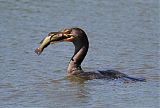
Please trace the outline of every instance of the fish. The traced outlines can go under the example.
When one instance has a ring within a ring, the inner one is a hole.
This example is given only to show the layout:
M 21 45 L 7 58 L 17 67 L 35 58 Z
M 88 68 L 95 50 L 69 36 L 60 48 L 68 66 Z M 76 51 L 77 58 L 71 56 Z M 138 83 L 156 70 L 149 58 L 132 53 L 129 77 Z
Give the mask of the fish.
M 40 46 L 39 47 L 35 49 L 35 53 L 38 55 L 39 55 L 43 52 L 44 48 L 46 48 L 48 45 L 63 41 L 65 41 L 63 40 L 72 36 L 71 34 L 66 34 L 59 32 L 60 33 L 56 32 L 52 32 L 47 35 L 49 36 L 47 36 L 40 42 Z
M 51 36 L 47 36 L 40 42 L 40 46 L 39 47 L 35 49 L 35 54 L 36 52 L 38 56 L 39 55 L 43 52 L 44 48 L 45 48 L 50 44 L 50 40 Z

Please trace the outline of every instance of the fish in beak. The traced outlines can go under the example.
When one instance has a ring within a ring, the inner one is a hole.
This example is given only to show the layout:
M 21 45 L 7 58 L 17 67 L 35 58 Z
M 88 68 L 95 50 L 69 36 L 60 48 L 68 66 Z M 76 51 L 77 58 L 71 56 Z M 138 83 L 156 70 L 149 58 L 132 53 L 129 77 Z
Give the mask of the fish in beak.
M 65 42 L 63 41 L 68 42 L 73 42 L 74 36 L 75 35 L 71 34 L 72 29 L 71 31 L 71 29 L 67 29 L 63 30 L 59 32 L 51 32 L 47 35 L 49 36 L 47 36 L 40 42 L 40 46 L 39 47 L 35 49 L 35 53 L 38 55 L 39 55 L 43 52 L 44 48 L 46 48 L 48 45 L 53 44 L 59 42 Z

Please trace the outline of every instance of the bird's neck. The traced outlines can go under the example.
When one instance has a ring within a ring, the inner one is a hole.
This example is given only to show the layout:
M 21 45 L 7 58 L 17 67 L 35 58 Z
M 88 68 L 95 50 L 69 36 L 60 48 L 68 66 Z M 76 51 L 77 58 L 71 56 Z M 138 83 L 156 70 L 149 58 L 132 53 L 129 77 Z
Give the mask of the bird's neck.
M 88 44 L 88 39 L 86 39 L 86 41 L 77 42 L 73 43 L 75 47 L 75 50 L 74 54 L 71 59 L 67 70 L 68 75 L 75 75 L 80 73 L 83 72 L 82 67 L 81 69 L 81 64 L 85 57 L 88 51 L 89 43 Z

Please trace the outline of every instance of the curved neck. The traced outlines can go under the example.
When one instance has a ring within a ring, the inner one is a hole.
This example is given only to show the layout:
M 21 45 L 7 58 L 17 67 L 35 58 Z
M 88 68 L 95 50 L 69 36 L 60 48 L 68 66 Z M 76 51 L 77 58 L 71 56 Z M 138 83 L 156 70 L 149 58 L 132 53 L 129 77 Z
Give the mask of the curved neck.
M 88 38 L 86 37 L 82 39 L 77 40 L 79 41 L 74 41 L 73 43 L 75 47 L 75 51 L 74 54 L 71 59 L 67 70 L 68 75 L 75 75 L 80 73 L 83 72 L 82 67 L 81 69 L 81 64 L 85 57 L 88 51 L 89 45 Z

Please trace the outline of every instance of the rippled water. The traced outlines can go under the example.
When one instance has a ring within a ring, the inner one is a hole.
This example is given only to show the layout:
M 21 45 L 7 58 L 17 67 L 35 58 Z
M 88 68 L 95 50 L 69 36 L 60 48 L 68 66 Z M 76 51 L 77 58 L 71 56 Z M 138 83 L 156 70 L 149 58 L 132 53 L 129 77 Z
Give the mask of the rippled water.
M 158 13 L 159 15 L 158 1 L 154 0 L 84 0 L 5 0 L 0 0 L 0 63 L 0 107 L 5 108 L 31 107 L 44 108 L 83 108 L 132 108 L 158 108 L 159 104 L 159 74 L 160 69 L 158 64 L 159 58 L 159 31 L 158 33 L 159 24 Z M 95 80 L 87 81 L 83 83 L 73 82 L 65 79 L 68 62 L 73 52 L 74 48 L 71 43 L 61 43 L 49 46 L 40 57 L 34 53 L 34 49 L 38 46 L 39 41 L 48 33 L 52 31 L 57 31 L 66 27 L 81 27 L 87 32 L 90 43 L 90 48 L 87 56 L 83 63 L 84 70 L 113 69 L 121 71 L 131 76 L 142 77 L 146 78 L 147 82 L 126 83 L 119 80 L 110 81 L 104 80 Z

